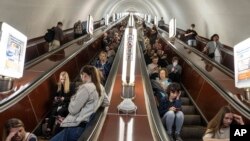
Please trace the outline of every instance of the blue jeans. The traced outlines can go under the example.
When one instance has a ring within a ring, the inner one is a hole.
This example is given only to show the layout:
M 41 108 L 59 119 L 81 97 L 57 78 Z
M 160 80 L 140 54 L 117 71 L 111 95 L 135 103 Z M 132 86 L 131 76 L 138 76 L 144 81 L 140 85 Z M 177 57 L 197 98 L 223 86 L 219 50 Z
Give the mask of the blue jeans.
M 197 46 L 197 42 L 198 41 L 194 40 L 190 39 L 192 40 L 188 40 L 188 42 L 187 42 L 189 46 L 196 47 Z
M 180 134 L 181 129 L 184 121 L 184 115 L 182 111 L 176 111 L 178 112 L 171 111 L 169 111 L 165 113 L 162 119 L 163 124 L 167 127 L 167 132 L 168 134 L 172 134 L 172 131 L 174 123 L 175 123 L 175 129 L 176 127 L 175 134 Z
M 67 127 L 65 128 L 60 132 L 54 136 L 54 137 L 49 140 L 51 141 L 77 141 L 79 137 L 80 137 L 83 132 L 85 128 L 86 127 Z

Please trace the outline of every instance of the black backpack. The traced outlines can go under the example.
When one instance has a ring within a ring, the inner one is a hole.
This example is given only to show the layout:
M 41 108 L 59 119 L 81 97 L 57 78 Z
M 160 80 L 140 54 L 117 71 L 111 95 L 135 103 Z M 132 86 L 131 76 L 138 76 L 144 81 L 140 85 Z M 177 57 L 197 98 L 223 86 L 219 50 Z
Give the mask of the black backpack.
M 47 32 L 44 36 L 45 41 L 49 43 L 53 41 L 54 39 L 55 34 L 55 30 L 54 27 L 50 29 L 47 29 Z

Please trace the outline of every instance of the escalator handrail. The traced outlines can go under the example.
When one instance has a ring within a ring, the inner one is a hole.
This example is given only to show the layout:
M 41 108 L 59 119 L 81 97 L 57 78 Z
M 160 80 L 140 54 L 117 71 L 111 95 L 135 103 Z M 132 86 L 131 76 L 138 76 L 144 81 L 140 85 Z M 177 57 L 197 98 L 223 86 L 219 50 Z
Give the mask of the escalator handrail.
M 140 53 L 139 53 L 141 60 L 140 66 L 141 68 L 141 73 L 145 89 L 147 94 L 145 96 L 146 99 L 148 104 L 148 108 L 150 112 L 150 116 L 152 120 L 154 127 L 154 131 L 156 131 L 156 135 L 157 135 L 159 141 L 170 141 L 170 138 L 167 136 L 166 131 L 163 125 L 160 117 L 159 114 L 153 93 L 154 93 L 152 87 L 147 70 L 147 68 L 143 53 L 142 49 L 140 47 Z
M 90 36 L 87 34 L 78 38 L 68 42 L 62 45 L 58 48 L 54 50 L 48 52 L 26 63 L 25 64 L 25 68 L 28 68 L 47 58 L 51 55 L 53 55 L 53 54 L 62 50 L 68 47 L 77 42 L 88 38 Z M 100 27 L 96 29 L 93 31 L 96 32 L 103 29 L 103 27 Z M 108 27 L 107 31 L 109 29 Z
M 40 36 L 38 37 L 34 37 L 36 38 L 29 39 L 28 43 L 27 48 L 29 48 L 36 45 L 41 43 L 46 42 L 43 37 L 44 36 Z M 63 30 L 63 34 L 65 35 L 66 34 L 73 33 L 73 28 L 68 28 L 70 29 Z M 95 26 L 95 24 L 99 24 L 101 20 L 97 20 L 99 21 L 95 21 L 94 24 Z M 31 40 L 36 40 L 34 41 L 29 41 Z M 102 26 L 98 27 L 99 28 Z M 85 20 L 84 22 L 86 22 Z
M 222 49 L 220 50 L 226 53 L 227 54 L 234 56 L 234 52 L 231 50 L 224 47 L 223 47 L 219 49 Z M 205 44 L 209 41 L 204 41 L 205 38 L 206 40 L 206 38 L 200 36 L 196 37 L 196 38 L 200 39 L 198 41 L 203 43 L 204 44 Z M 185 31 L 179 28 L 176 29 L 178 29 L 177 32 L 179 30 L 184 33 Z M 163 25 L 168 28 L 169 28 L 169 25 L 167 24 Z
M 243 115 L 247 118 L 250 119 L 250 112 L 249 107 L 248 107 L 242 103 L 242 104 L 233 97 L 234 95 L 229 91 L 224 88 L 210 76 L 202 69 L 197 66 L 187 58 L 185 56 L 178 52 L 178 51 L 171 42 L 164 38 L 163 38 L 161 34 L 158 34 L 164 42 L 170 45 L 173 49 L 175 52 L 177 54 L 189 65 L 198 73 L 216 90 L 222 97 Z
M 10 107 L 14 105 L 22 99 L 32 91 L 49 77 L 53 74 L 59 69 L 67 63 L 78 54 L 81 52 L 97 39 L 101 37 L 103 34 L 105 32 L 116 25 L 117 24 L 121 22 L 124 18 L 121 18 L 121 19 L 117 21 L 102 32 L 98 35 L 94 36 L 90 41 L 83 45 L 80 49 L 73 53 L 68 57 L 63 60 L 59 63 L 55 65 L 56 66 L 52 68 L 43 73 L 43 74 L 36 79 L 29 83 L 31 84 L 27 86 L 24 86 L 21 90 L 21 88 L 12 94 L 8 97 L 0 101 L 0 113 L 4 111 Z M 79 40 L 74 40 L 74 42 L 77 42 Z
M 123 45 L 124 40 L 124 36 L 121 41 L 117 51 L 114 59 L 113 62 L 112 66 L 110 70 L 109 75 L 106 81 L 105 85 L 105 89 L 109 98 L 111 91 L 112 93 L 111 88 L 113 87 L 115 80 L 118 69 L 118 67 L 117 67 L 120 62 L 122 54 L 124 43 Z M 102 125 L 102 121 L 106 118 L 104 111 L 108 109 L 108 107 L 105 108 L 99 108 L 97 112 L 96 113 L 94 118 L 97 118 L 97 122 L 93 125 L 91 126 L 95 126 L 94 127 L 92 131 L 85 131 L 89 129 L 87 127 L 85 130 L 78 140 L 79 141 L 91 141 L 96 137 L 97 133 L 98 130 L 102 128 L 101 123 Z
M 189 46 L 185 43 L 179 39 L 177 38 L 174 39 L 176 40 L 185 47 L 191 50 L 198 55 L 203 58 L 208 62 L 220 70 L 224 73 L 228 75 L 229 77 L 234 78 L 234 72 L 226 67 L 214 61 L 207 56 L 203 54 L 203 53 L 198 50 L 194 48 Z M 165 31 L 159 28 L 158 27 L 158 31 L 164 32 L 167 36 L 169 34 Z

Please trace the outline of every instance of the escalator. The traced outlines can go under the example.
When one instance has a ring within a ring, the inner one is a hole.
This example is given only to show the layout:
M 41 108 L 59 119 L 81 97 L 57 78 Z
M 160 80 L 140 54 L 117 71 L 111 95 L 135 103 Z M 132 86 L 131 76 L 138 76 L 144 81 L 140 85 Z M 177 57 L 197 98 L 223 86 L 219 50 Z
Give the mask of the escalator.
M 143 75 L 141 73 L 142 69 L 141 71 L 140 65 L 136 65 L 135 72 L 135 99 L 133 99 L 133 101 L 137 107 L 138 110 L 134 113 L 131 114 L 121 113 L 118 111 L 117 107 L 122 101 L 121 95 L 123 89 L 121 83 L 123 82 L 121 81 L 122 75 L 122 60 L 121 62 L 117 65 L 118 69 L 114 83 L 114 84 L 111 97 L 111 102 L 109 107 L 107 111 L 107 116 L 98 138 L 96 139 L 99 141 L 107 141 L 128 140 L 139 140 L 150 141 L 154 140 L 153 135 L 150 130 L 149 119 L 148 119 L 146 103 L 145 102 L 145 95 L 143 92 L 143 88 L 142 79 Z M 136 61 L 137 64 L 140 63 L 140 59 L 138 54 L 137 53 Z M 120 52 L 119 57 L 120 55 L 121 60 L 124 52 Z M 137 47 L 137 52 L 139 51 L 138 45 Z M 117 130 L 112 130 L 112 129 L 116 129 Z M 122 50 L 123 51 L 123 48 L 121 48 Z
M 142 48 L 138 45 L 138 49 L 137 57 L 136 74 L 137 78 L 136 87 L 143 85 L 143 90 L 137 91 L 136 93 L 136 97 L 134 101 L 136 104 L 137 98 L 145 99 L 147 113 L 141 113 L 140 112 L 141 116 L 147 116 L 150 127 L 147 126 L 147 121 L 143 123 L 143 119 L 140 121 L 135 121 L 145 125 L 138 131 L 138 126 L 134 123 L 132 130 L 132 136 L 128 134 L 127 136 L 128 132 L 121 135 L 120 131 L 128 130 L 128 127 L 132 119 L 139 115 L 125 115 L 124 119 L 123 115 L 118 115 L 116 107 L 121 101 L 120 96 L 121 92 L 121 76 L 119 70 L 121 71 L 120 65 L 117 64 L 118 68 L 118 74 L 114 74 L 120 78 L 115 78 L 119 81 L 115 80 L 114 88 L 111 100 L 111 102 L 113 101 L 108 110 L 106 110 L 106 120 L 103 120 L 103 126 L 99 127 L 99 132 L 91 139 L 103 141 L 110 140 L 108 141 L 123 140 L 147 140 L 168 141 L 169 138 L 159 116 L 157 105 L 157 101 L 155 101 L 154 94 L 148 75 L 147 71 L 147 67 L 144 59 L 142 50 L 139 49 Z M 198 107 L 192 99 L 190 99 L 190 96 L 187 90 L 183 87 L 185 93 L 183 94 L 181 99 L 183 103 L 182 109 L 185 116 L 184 125 L 182 130 L 181 135 L 185 141 L 201 141 L 206 127 L 207 121 L 200 111 L 197 107 Z M 142 78 L 142 82 L 138 81 Z M 120 117 L 119 121 L 116 117 Z M 147 133 L 150 129 L 151 133 Z M 138 73 L 139 70 L 142 73 Z M 115 128 L 117 130 L 111 130 Z M 133 132 L 136 130 L 138 132 Z M 142 97 L 144 94 L 144 98 Z M 140 107 L 140 109 L 144 107 Z M 120 129 L 124 128 L 124 130 Z
M 243 102 L 236 99 L 235 94 L 237 90 L 226 88 L 231 85 L 232 79 L 228 74 L 223 74 L 223 72 L 214 65 L 212 71 L 207 72 L 204 67 L 204 62 L 201 57 L 194 52 L 189 53 L 182 45 L 176 42 L 174 43 L 169 42 L 166 36 L 160 32 L 159 36 L 168 50 L 168 62 L 174 56 L 181 58 L 180 63 L 183 67 L 182 82 L 182 87 L 185 92 L 182 96 L 183 106 L 183 111 L 185 115 L 185 120 L 181 135 L 184 141 L 197 141 L 201 140 L 207 121 L 211 119 L 221 106 L 228 104 L 232 105 L 239 112 L 247 119 L 249 119 L 249 110 Z M 145 140 L 170 141 L 161 122 L 154 97 L 153 92 L 146 69 L 145 61 L 141 50 L 137 47 L 138 56 L 136 69 L 136 97 L 134 100 L 138 107 L 138 111 L 136 115 L 119 115 L 117 111 L 117 106 L 121 100 L 120 96 L 121 92 L 121 65 L 118 60 L 123 54 L 120 46 L 118 51 L 107 82 L 111 82 L 106 87 L 109 94 L 113 93 L 110 97 L 113 104 L 108 108 L 98 110 L 96 118 L 89 129 L 84 132 L 79 141 L 94 140 L 108 140 L 110 141 L 119 139 L 120 129 L 120 124 L 127 132 L 122 134 L 124 140 L 130 134 L 129 139 L 138 140 L 144 139 Z M 86 44 L 89 48 L 82 49 L 74 44 L 73 47 L 65 48 L 64 57 L 61 61 L 49 61 L 49 59 L 40 62 L 41 66 L 37 65 L 33 65 L 30 69 L 26 70 L 25 75 L 29 77 L 28 80 L 21 80 L 17 83 L 28 82 L 32 83 L 34 88 L 24 86 L 21 92 L 23 96 L 14 96 L 14 98 L 6 102 L 12 102 L 16 106 L 6 105 L 12 107 L 0 114 L 5 116 L 0 117 L 1 121 L 3 121 L 19 112 L 19 117 L 24 120 L 28 115 L 27 128 L 31 132 L 35 126 L 39 124 L 49 106 L 45 101 L 49 101 L 52 89 L 52 84 L 55 84 L 60 71 L 64 70 L 68 71 L 73 78 L 77 76 L 81 66 L 89 62 L 90 58 L 95 54 L 100 46 L 100 39 L 95 38 Z M 59 51 L 54 57 L 63 56 Z M 225 80 L 227 83 L 223 85 L 218 83 Z M 20 109 L 25 109 L 23 113 L 20 113 Z M 127 129 L 133 129 L 133 134 Z M 43 92 L 42 96 L 39 92 Z M 1 109 L 4 108 L 1 104 Z
M 140 140 L 144 140 L 153 141 L 151 140 L 160 141 L 169 141 L 169 138 L 166 136 L 164 128 L 161 123 L 155 101 L 152 98 L 153 95 L 147 75 L 147 72 L 145 66 L 142 62 L 144 61 L 142 53 L 137 42 L 136 61 L 135 90 L 135 97 L 133 100 L 137 107 L 137 111 L 129 114 L 127 113 L 118 112 L 117 107 L 122 100 L 121 96 L 122 92 L 121 76 L 122 64 L 123 48 L 123 44 L 120 46 L 113 64 L 110 74 L 107 81 L 109 90 L 108 88 L 107 92 L 111 100 L 110 106 L 105 108 L 101 113 L 97 112 L 98 115 L 92 128 L 93 129 L 84 131 L 83 135 L 79 139 L 79 141 L 90 141 L 94 140 L 105 141 L 114 141 L 121 140 L 119 141 Z
M 100 117 L 96 117 L 100 120 L 95 121 L 92 130 L 85 130 L 83 134 L 78 141 L 88 141 L 97 140 L 102 141 L 133 140 L 146 140 L 150 141 L 154 140 L 153 134 L 151 132 L 150 128 L 149 119 L 147 115 L 147 108 L 145 102 L 145 94 L 143 94 L 143 90 L 142 77 L 140 65 L 136 65 L 135 72 L 135 90 L 134 88 L 135 97 L 133 101 L 136 105 L 138 110 L 130 114 L 123 113 L 118 111 L 117 107 L 122 100 L 121 95 L 123 93 L 122 82 L 121 80 L 122 76 L 121 72 L 122 72 L 123 59 L 122 59 L 124 51 L 124 37 L 121 42 L 121 44 L 118 50 L 112 66 L 110 74 L 107 81 L 108 85 L 104 85 L 108 87 L 107 92 L 110 98 L 110 106 L 104 109 Z M 137 46 L 136 57 L 136 64 L 140 63 L 140 57 L 138 57 L 139 49 Z M 99 115 L 99 112 L 96 113 Z
M 169 140 L 165 130 L 161 122 L 154 97 L 153 92 L 146 69 L 145 61 L 143 55 L 142 51 L 137 47 L 137 56 L 136 79 L 135 92 L 136 96 L 133 101 L 138 107 L 138 111 L 134 114 L 120 114 L 117 110 L 117 105 L 122 101 L 120 97 L 122 88 L 121 83 L 121 64 L 120 59 L 122 55 L 121 51 L 122 47 L 119 47 L 118 54 L 114 62 L 114 66 L 118 66 L 114 72 L 112 73 L 114 78 L 113 81 L 107 81 L 112 82 L 113 87 L 109 93 L 111 98 L 111 105 L 107 108 L 103 114 L 104 116 L 102 120 L 98 121 L 102 123 L 96 124 L 91 133 L 84 132 L 85 136 L 82 136 L 78 141 L 96 140 L 100 141 L 133 140 L 148 140 L 167 141 Z M 200 114 L 192 103 L 186 93 L 182 98 L 183 104 L 183 110 L 185 117 L 184 126 L 182 130 L 182 136 L 185 141 L 200 141 L 204 133 L 206 123 Z
M 210 98 L 213 93 L 220 100 L 219 104 L 217 101 L 215 104 L 223 105 L 227 103 L 231 104 L 234 108 L 240 110 L 240 113 L 246 117 L 250 117 L 249 105 L 246 99 L 244 99 L 244 91 L 235 87 L 234 84 L 234 76 L 226 70 L 224 70 L 221 66 L 216 64 L 217 63 L 210 62 L 210 60 L 203 56 L 201 56 L 196 52 L 191 52 L 187 49 L 184 48 L 183 44 L 179 43 L 178 41 L 170 42 L 166 33 L 159 30 L 161 39 L 168 49 L 169 50 L 168 54 L 169 58 L 168 57 L 169 62 L 173 56 L 178 56 L 181 58 L 180 63 L 183 67 L 182 82 L 183 84 L 192 96 L 193 99 L 200 104 L 200 100 L 204 101 L 205 99 L 202 99 L 204 96 L 209 97 L 208 91 L 210 94 Z M 195 86 L 191 82 L 190 84 L 190 80 L 197 82 Z M 212 115 L 207 115 L 207 119 L 211 119 Z M 204 105 L 203 106 L 202 106 L 206 112 Z M 204 93 L 202 97 L 200 94 Z M 207 101 L 211 99 L 206 99 Z M 212 100 L 208 102 L 213 102 Z M 208 106 L 207 108 L 212 108 Z M 208 70 L 208 66 L 210 67 Z
M 182 131 L 182 136 L 184 140 L 192 141 L 195 140 L 201 140 L 201 138 L 204 133 L 204 128 L 209 120 L 215 115 L 222 106 L 227 105 L 231 105 L 238 112 L 236 113 L 240 113 L 245 120 L 245 122 L 249 123 L 250 116 L 249 105 L 247 100 L 243 98 L 244 94 L 243 90 L 239 89 L 234 86 L 234 81 L 233 74 L 229 71 L 220 65 L 210 61 L 207 57 L 205 57 L 191 48 L 191 51 L 185 48 L 186 46 L 178 40 L 170 41 L 167 34 L 161 30 L 159 30 L 159 36 L 167 49 L 168 59 L 170 63 L 173 56 L 178 56 L 180 59 L 179 64 L 183 67 L 181 84 L 186 93 L 183 108 L 184 113 L 185 117 L 184 125 Z M 193 106 L 187 103 L 187 97 L 193 105 Z M 209 70 L 207 66 L 210 66 Z
M 157 105 L 154 97 L 153 92 L 146 69 L 145 61 L 143 57 L 142 52 L 140 52 L 137 59 L 136 84 L 137 88 L 136 97 L 134 100 L 136 104 L 143 103 L 146 107 L 143 106 L 139 108 L 141 111 L 134 115 L 120 115 L 117 111 L 117 106 L 121 100 L 120 96 L 121 92 L 121 77 L 120 73 L 121 69 L 119 61 L 116 57 L 114 66 L 116 66 L 116 70 L 111 73 L 114 75 L 112 81 L 107 81 L 113 83 L 113 85 L 109 92 L 111 99 L 111 104 L 109 108 L 104 109 L 96 121 L 98 121 L 89 132 L 85 132 L 79 140 L 111 140 L 109 141 L 118 140 L 124 140 L 128 139 L 137 140 L 142 139 L 147 140 L 168 141 L 169 139 L 163 126 L 157 109 Z M 181 56 L 180 64 L 181 62 L 185 72 L 184 73 L 182 81 L 182 87 L 185 92 L 182 96 L 183 106 L 183 110 L 185 117 L 184 125 L 182 130 L 181 135 L 184 140 L 191 141 L 200 141 L 204 133 L 206 124 L 208 120 L 210 120 L 220 107 L 222 105 L 226 104 L 226 100 L 222 101 L 223 97 L 219 96 L 218 92 L 216 91 L 210 95 L 212 97 L 200 97 L 203 99 L 200 101 L 196 101 L 201 99 L 199 99 L 199 93 L 197 94 L 195 89 L 199 87 L 199 85 L 194 87 L 192 84 L 186 86 L 186 81 L 190 82 L 191 79 L 188 79 L 184 76 L 187 74 L 194 74 L 198 69 L 193 70 L 194 66 L 192 66 L 192 63 L 187 61 L 187 59 L 183 60 L 184 56 Z M 203 91 L 202 88 L 205 88 L 206 91 L 211 92 L 213 88 L 209 85 L 204 83 L 207 80 L 203 80 L 199 74 L 195 74 L 195 77 L 191 76 L 193 80 L 200 79 L 200 82 L 196 83 L 204 85 L 197 91 Z M 208 104 L 213 97 L 220 98 L 220 105 L 216 103 L 212 105 Z M 172 56 L 181 55 L 169 46 L 169 50 L 171 50 L 171 54 L 169 51 L 169 60 Z M 205 106 L 211 107 L 208 111 L 204 110 Z M 122 56 L 122 55 L 121 50 L 117 53 L 121 53 L 118 57 Z M 130 133 L 128 129 L 132 129 L 132 134 Z M 188 62 L 186 65 L 184 61 Z M 127 132 L 123 133 L 125 129 Z M 131 127 L 131 122 L 133 124 Z M 143 86 L 143 88 L 139 87 Z
M 35 60 L 42 59 L 42 56 L 47 56 L 45 55 L 49 53 L 48 50 L 48 44 L 44 39 L 42 35 L 41 37 L 39 37 L 28 40 L 27 47 L 26 46 L 25 64 L 27 65 L 34 61 Z M 65 44 L 70 42 L 74 40 L 74 33 L 72 28 L 63 31 L 64 37 L 63 41 L 61 42 L 61 46 L 59 50 L 65 46 Z M 99 21 L 95 21 L 94 23 L 94 27 L 95 31 L 93 32 L 96 32 L 102 29 L 103 28 Z M 76 40 L 87 40 L 87 35 L 85 34 L 80 38 Z
M 184 114 L 184 122 L 183 127 L 181 132 L 181 136 L 184 141 L 202 141 L 202 137 L 204 134 L 206 126 L 207 123 L 204 120 L 201 115 L 197 110 L 196 108 L 191 101 L 187 94 L 183 94 L 181 97 L 182 105 L 182 110 Z
M 167 33 L 159 29 L 158 32 L 159 32 L 158 36 L 163 47 L 167 52 L 167 61 L 172 63 L 172 59 L 175 55 L 180 59 L 179 62 L 183 69 L 181 79 L 181 83 L 182 87 L 185 92 L 182 99 L 183 101 L 183 111 L 185 116 L 183 128 L 181 132 L 181 135 L 184 141 L 186 140 L 191 141 L 197 141 L 201 140 L 204 133 L 207 122 L 215 115 L 222 106 L 227 105 L 231 105 L 237 113 L 239 113 L 244 119 L 246 123 L 249 123 L 250 115 L 250 108 L 249 102 L 244 97 L 244 91 L 235 87 L 234 84 L 234 78 L 233 74 L 222 66 L 212 61 L 200 53 L 195 49 L 189 48 L 184 44 L 177 39 L 173 40 L 170 40 Z
M 188 92 L 185 88 L 186 87 L 181 87 L 183 88 L 183 92 L 181 96 L 182 106 L 182 110 L 184 114 L 184 120 L 183 127 L 181 132 L 181 136 L 184 141 L 202 141 L 202 137 L 204 134 L 207 123 L 207 122 L 202 114 L 197 107 L 192 99 L 190 99 L 190 96 Z M 159 126 L 163 126 L 160 118 L 157 108 L 154 108 L 157 110 L 156 112 L 157 116 L 155 117 L 161 125 L 158 125 L 157 130 L 164 130 L 163 132 L 167 137 L 166 133 L 166 129 Z M 149 90 L 148 94 L 151 99 L 155 99 L 155 103 L 159 103 L 160 102 L 156 99 L 158 98 L 154 98 L 153 93 L 156 93 L 154 92 L 151 83 L 149 87 L 153 90 Z M 141 63 L 145 65 L 142 67 L 146 70 L 147 69 L 146 65 L 145 60 Z M 149 81 L 149 77 L 146 75 L 144 75 L 144 77 L 148 77 L 147 80 L 148 81 Z M 153 104 L 152 106 L 157 106 Z
M 227 77 L 226 81 L 230 83 L 232 78 L 231 76 L 223 71 L 214 64 L 205 58 L 196 54 L 196 52 L 190 52 L 183 48 L 182 44 L 176 42 L 174 43 L 169 42 L 168 39 L 164 33 L 160 32 L 159 36 L 169 52 L 168 53 L 168 60 L 170 63 L 173 56 L 179 56 L 181 64 L 183 68 L 182 81 L 181 85 L 185 93 L 182 96 L 183 106 L 182 108 L 185 115 L 184 125 L 181 134 L 184 141 L 201 141 L 204 133 L 207 122 L 216 114 L 220 107 L 229 104 L 233 106 L 245 119 L 249 119 L 247 108 L 246 105 L 242 105 L 242 101 L 235 100 L 235 94 L 229 93 L 225 90 L 227 87 L 223 87 L 218 81 L 226 80 L 220 77 Z M 84 132 L 79 141 L 94 140 L 99 140 L 103 141 L 107 140 L 111 141 L 116 140 L 146 140 L 169 141 L 169 139 L 159 117 L 157 106 L 146 68 L 145 61 L 141 52 L 140 52 L 137 59 L 136 84 L 137 87 L 143 86 L 143 88 L 137 88 L 136 97 L 133 101 L 146 104 L 145 109 L 143 106 L 139 108 L 141 111 L 134 115 L 120 115 L 117 111 L 117 106 L 121 100 L 120 96 L 121 92 L 121 66 L 116 56 L 115 62 L 116 69 L 112 74 L 114 75 L 110 82 L 113 82 L 112 87 L 109 92 L 112 103 L 109 108 L 105 108 L 99 115 L 97 122 L 90 131 Z M 204 59 L 214 65 L 211 71 L 211 75 L 204 67 L 205 63 Z M 121 54 L 117 56 L 123 56 L 120 49 L 119 53 Z M 238 91 L 231 88 L 230 91 Z M 134 126 L 130 126 L 132 122 Z M 132 133 L 128 129 L 132 129 Z
M 215 63 L 233 75 L 234 73 L 234 57 L 233 48 L 229 47 L 225 45 L 223 45 L 223 48 L 220 48 L 221 52 L 222 59 L 220 64 L 214 61 L 214 63 Z M 202 53 L 201 53 L 209 40 L 204 38 L 200 36 L 197 37 L 197 46 L 195 48 L 191 47 L 186 44 L 186 39 L 184 35 L 185 33 L 185 31 L 181 29 L 177 29 L 176 34 L 177 34 L 175 39 L 179 42 L 184 45 L 188 48 L 200 55 L 206 57 L 209 59 L 211 59 L 207 57 L 207 56 Z M 157 29 L 161 29 L 163 31 L 169 32 L 169 26 L 167 25 L 165 25 L 160 28 Z
M 70 46 L 82 46 L 86 43 L 91 39 L 91 35 L 87 34 L 84 35 L 76 39 L 73 38 L 73 30 L 69 30 L 72 31 L 66 35 L 65 40 L 64 40 L 62 45 L 58 48 L 49 52 L 45 49 L 48 45 L 49 44 L 45 42 L 45 44 L 43 41 L 43 45 L 35 45 L 31 47 L 27 47 L 27 51 L 25 63 L 25 68 L 29 68 L 31 66 L 40 62 L 40 61 L 50 57 L 51 56 L 52 56 L 51 59 L 54 60 L 60 60 L 60 57 L 53 57 L 54 54 L 60 54 L 64 55 L 65 53 L 61 50 L 63 50 Z M 103 27 L 105 26 L 101 27 L 100 27 L 94 30 L 94 32 L 92 36 L 96 36 L 103 32 L 107 27 Z M 97 25 L 96 27 L 98 27 Z
M 57 82 L 57 78 L 58 78 L 61 71 L 67 71 L 72 78 L 78 77 L 81 66 L 89 63 L 96 54 L 101 50 L 102 44 L 102 34 L 113 28 L 117 24 L 126 19 L 125 17 L 112 24 L 104 30 L 93 36 L 92 39 L 87 42 L 82 46 L 76 43 L 65 44 L 66 47 L 59 51 L 55 51 L 54 53 L 40 61 L 35 64 L 33 64 L 24 70 L 24 76 L 20 79 L 15 80 L 14 88 L 12 92 L 8 94 L 2 95 L 1 94 L 0 109 L 1 114 L 0 119 L 1 121 L 0 126 L 3 127 L 4 121 L 10 118 L 15 117 L 21 119 L 25 124 L 27 131 L 34 131 L 38 127 L 50 108 L 52 101 L 53 92 L 56 91 L 54 86 Z M 3 128 L 1 128 L 0 132 L 2 132 Z
M 202 137 L 205 131 L 205 130 L 207 123 L 207 122 L 202 114 L 197 107 L 192 99 L 190 99 L 190 96 L 185 87 L 181 87 L 183 88 L 183 92 L 181 96 L 182 106 L 182 110 L 184 114 L 184 120 L 183 127 L 181 132 L 181 136 L 184 141 L 202 141 Z M 168 136 L 166 133 L 166 128 L 164 128 L 158 112 L 158 109 L 156 108 L 156 104 L 152 104 L 155 103 L 159 103 L 159 101 L 155 98 L 153 89 L 151 85 L 152 84 L 146 84 L 149 85 L 148 96 L 155 100 L 154 103 L 151 99 L 150 104 L 148 104 L 153 106 L 150 108 L 154 108 L 156 110 L 154 114 L 155 118 L 158 122 L 157 124 L 156 130 L 161 131 L 161 136 Z M 145 78 L 147 82 L 145 83 L 150 83 L 148 75 L 144 75 Z M 141 66 L 146 70 L 147 69 L 145 61 L 144 61 L 141 63 L 145 66 Z

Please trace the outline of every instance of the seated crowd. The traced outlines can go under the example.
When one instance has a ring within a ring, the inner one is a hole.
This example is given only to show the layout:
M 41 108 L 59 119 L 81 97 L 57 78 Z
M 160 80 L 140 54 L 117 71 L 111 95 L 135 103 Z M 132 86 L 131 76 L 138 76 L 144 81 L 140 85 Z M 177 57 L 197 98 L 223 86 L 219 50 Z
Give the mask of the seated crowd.
M 120 41 L 122 35 L 119 35 L 118 32 L 121 32 L 119 26 L 117 26 L 107 33 L 104 33 L 103 40 L 103 50 L 99 53 L 98 57 L 94 58 L 90 65 L 83 67 L 80 73 L 81 79 L 83 82 L 83 84 L 77 87 L 75 83 L 71 88 L 75 89 L 70 92 L 76 91 L 76 93 L 71 96 L 70 101 L 67 105 L 67 114 L 61 115 L 57 114 L 57 115 L 53 115 L 53 109 L 50 115 L 49 121 L 52 120 L 52 123 L 59 125 L 54 125 L 54 130 L 51 130 L 53 126 L 48 126 L 46 131 L 53 131 L 46 135 L 50 137 L 50 135 L 54 136 L 51 141 L 56 140 L 54 141 L 61 140 L 77 140 L 80 136 L 86 127 L 88 123 L 94 116 L 95 111 L 101 106 L 108 106 L 109 104 L 105 90 L 103 86 L 105 83 L 108 76 L 117 50 L 119 45 Z M 96 88 L 98 94 L 90 97 L 88 95 L 92 95 L 92 91 Z M 76 131 L 80 131 L 79 134 L 72 134 Z M 60 108 L 57 108 L 57 113 L 60 111 Z M 85 84 L 90 82 L 94 83 L 92 84 Z M 108 53 L 112 50 L 112 54 Z M 87 108 L 84 110 L 80 108 Z M 84 97 L 83 93 L 86 93 Z M 55 121 L 56 116 L 56 123 Z
M 148 71 L 149 76 L 153 89 L 158 104 L 159 114 L 162 119 L 162 123 L 166 129 L 171 141 L 177 140 L 182 141 L 180 135 L 182 127 L 184 120 L 184 115 L 181 109 L 181 98 L 180 100 L 181 92 L 181 88 L 179 84 L 178 84 L 181 80 L 181 76 L 182 68 L 179 64 L 178 65 L 179 61 L 178 57 L 174 56 L 171 64 L 168 63 L 167 58 L 167 51 L 164 47 L 160 39 L 156 36 L 158 32 L 155 26 L 151 29 L 145 27 L 143 32 L 144 36 L 144 56 Z
M 159 114 L 162 120 L 162 122 L 171 141 L 182 141 L 182 138 L 180 136 L 184 120 L 184 113 L 182 112 L 181 91 L 181 87 L 180 87 L 182 68 L 179 64 L 179 59 L 175 55 L 172 59 L 172 63 L 168 65 L 167 56 L 168 51 L 164 47 L 164 46 L 158 38 L 153 35 L 157 32 L 154 25 L 152 29 L 144 26 L 144 32 L 143 30 L 144 40 L 144 56 L 147 67 L 147 69 L 155 97 L 156 97 L 156 102 L 158 105 Z M 216 141 L 218 140 L 229 141 L 230 125 L 233 124 L 239 124 L 243 125 L 244 123 L 241 116 L 233 113 L 231 106 L 224 106 L 212 120 L 208 123 L 207 129 L 203 138 L 204 141 L 212 140 Z M 217 48 L 211 46 L 217 46 L 222 47 L 221 43 L 218 40 L 219 36 L 216 34 L 211 37 L 211 44 L 209 41 L 203 52 L 208 52 L 209 57 L 220 63 L 221 58 L 216 51 Z M 193 31 L 195 25 L 192 25 L 192 28 L 188 32 L 192 37 L 197 35 L 197 33 Z M 192 46 L 196 46 L 196 41 L 190 37 L 190 41 L 188 43 Z M 155 42 L 152 40 L 155 39 Z
M 80 75 L 81 80 L 79 83 L 78 81 L 74 82 L 66 71 L 62 71 L 59 76 L 58 82 L 55 86 L 56 90 L 53 94 L 52 105 L 49 113 L 45 119 L 41 127 L 43 135 L 46 139 L 50 139 L 52 141 L 76 141 L 81 135 L 86 128 L 88 124 L 94 117 L 97 110 L 100 106 L 105 107 L 109 105 L 109 100 L 106 93 L 103 85 L 104 85 L 108 76 L 117 50 L 121 40 L 122 34 L 124 30 L 126 23 L 122 23 L 103 35 L 103 39 L 102 50 L 96 58 L 92 60 L 91 65 L 86 65 L 81 68 Z M 14 118 L 7 121 L 5 125 L 5 134 L 2 140 L 9 141 L 37 141 L 37 137 L 33 134 L 25 131 L 24 125 L 22 121 L 18 119 Z
M 123 33 L 125 24 L 122 24 L 104 34 L 102 42 L 102 50 L 96 58 L 88 65 L 83 66 L 80 71 L 81 82 L 72 82 L 69 75 L 66 71 L 62 71 L 59 76 L 57 87 L 53 97 L 52 107 L 42 126 L 44 135 L 47 139 L 51 138 L 50 141 L 77 141 L 88 125 L 92 118 L 93 119 L 98 108 L 101 106 L 105 107 L 109 105 L 109 100 L 105 91 L 104 85 L 108 76 L 116 53 L 122 37 L 119 33 Z M 159 114 L 162 120 L 162 122 L 171 141 L 177 140 L 182 141 L 182 139 L 180 135 L 184 120 L 184 113 L 182 112 L 181 89 L 180 83 L 181 79 L 182 68 L 179 64 L 179 57 L 173 56 L 171 64 L 167 60 L 167 53 L 168 53 L 160 39 L 157 37 L 158 33 L 156 26 L 151 29 L 146 26 L 143 21 L 139 35 L 137 36 L 143 36 L 143 46 L 141 45 L 144 52 L 144 56 L 148 71 L 149 76 L 158 105 Z M 244 123 L 240 115 L 234 114 L 229 106 L 224 106 L 218 113 L 209 123 L 205 134 L 202 140 L 220 139 L 229 140 L 229 125 L 234 124 L 234 123 L 243 125 Z M 5 132 L 4 141 L 20 141 L 24 140 L 31 141 L 36 141 L 37 137 L 33 134 L 25 131 L 23 122 L 18 119 L 14 118 L 7 121 L 5 125 Z M 205 50 L 209 50 L 208 45 Z M 194 45 L 193 40 L 190 44 Z

